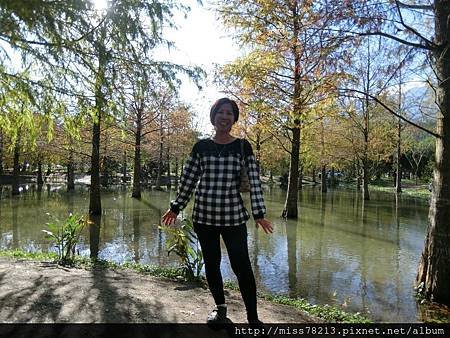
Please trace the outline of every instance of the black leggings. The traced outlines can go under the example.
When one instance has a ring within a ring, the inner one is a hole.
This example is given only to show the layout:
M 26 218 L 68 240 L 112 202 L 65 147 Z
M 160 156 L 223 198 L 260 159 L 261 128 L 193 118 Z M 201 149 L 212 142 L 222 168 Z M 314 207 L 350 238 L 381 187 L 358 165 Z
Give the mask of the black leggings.
M 237 277 L 241 293 L 247 312 L 247 319 L 253 320 L 258 318 L 257 313 L 256 285 L 248 253 L 247 236 L 247 229 L 245 224 L 238 226 L 211 226 L 199 224 L 194 224 L 194 228 L 200 243 L 204 259 L 206 276 L 210 290 L 217 305 L 225 303 L 225 299 L 223 287 L 223 282 L 220 267 L 221 258 L 220 237 L 221 234 L 227 249 L 232 269 Z

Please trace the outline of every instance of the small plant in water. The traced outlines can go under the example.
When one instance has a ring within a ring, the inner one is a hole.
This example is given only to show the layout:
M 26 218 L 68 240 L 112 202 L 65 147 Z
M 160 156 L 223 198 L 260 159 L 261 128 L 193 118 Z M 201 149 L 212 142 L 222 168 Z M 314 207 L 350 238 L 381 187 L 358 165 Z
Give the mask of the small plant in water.
M 182 264 L 182 273 L 185 278 L 189 280 L 198 280 L 200 277 L 201 271 L 203 267 L 203 257 L 198 240 L 194 231 L 192 223 L 189 219 L 183 219 L 182 223 L 180 227 L 160 226 L 169 236 L 167 241 L 168 255 L 173 252 L 181 258 Z
M 78 244 L 81 232 L 88 222 L 86 218 L 78 215 L 70 214 L 68 218 L 61 224 L 57 219 L 55 224 L 54 222 L 47 223 L 48 230 L 41 230 L 46 234 L 46 238 L 54 241 L 58 252 L 58 262 L 61 264 L 68 264 L 72 262 L 75 254 L 76 245 Z

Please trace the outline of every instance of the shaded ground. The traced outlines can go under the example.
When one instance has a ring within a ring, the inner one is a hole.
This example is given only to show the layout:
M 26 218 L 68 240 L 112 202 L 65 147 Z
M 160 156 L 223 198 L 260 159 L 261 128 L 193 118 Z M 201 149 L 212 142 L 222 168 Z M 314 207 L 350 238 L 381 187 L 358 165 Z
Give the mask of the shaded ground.
M 187 284 L 140 274 L 131 270 L 120 270 L 64 268 L 52 263 L 17 260 L 0 257 L 0 322 L 7 323 L 173 323 L 204 323 L 207 315 L 214 305 L 208 290 Z M 318 320 L 292 307 L 276 304 L 259 299 L 258 303 L 260 319 L 267 323 L 288 323 L 317 322 Z M 244 306 L 239 292 L 226 291 L 228 307 L 228 318 L 235 323 L 246 323 Z

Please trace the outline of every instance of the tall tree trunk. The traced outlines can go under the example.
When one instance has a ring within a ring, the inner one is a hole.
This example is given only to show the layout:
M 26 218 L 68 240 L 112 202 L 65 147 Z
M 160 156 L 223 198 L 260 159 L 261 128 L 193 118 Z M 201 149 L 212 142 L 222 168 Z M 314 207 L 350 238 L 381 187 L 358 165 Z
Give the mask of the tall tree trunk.
M 104 187 L 108 187 L 110 182 L 110 162 L 108 154 L 108 142 L 109 144 L 108 133 L 107 128 L 105 128 L 104 135 L 104 139 L 103 146 L 104 144 L 103 156 L 101 162 L 100 171 L 101 169 L 101 185 Z
M 0 130 L 0 175 L 4 174 L 3 173 L 3 133 L 1 129 Z
M 168 146 L 167 148 L 166 156 L 167 164 L 167 174 L 168 178 L 167 189 L 170 190 L 171 188 L 171 175 L 170 158 L 170 150 Z
M 179 181 L 179 175 L 178 170 L 179 172 L 179 166 L 178 157 L 176 157 L 175 160 L 175 172 L 176 182 L 175 180 L 176 187 L 178 187 Z
M 140 113 L 138 113 L 137 120 L 137 126 L 135 136 L 135 144 L 134 151 L 135 149 L 134 158 L 133 184 L 132 198 L 141 198 L 141 134 L 142 122 L 141 117 L 142 117 Z
M 159 154 L 159 158 L 157 172 L 157 177 L 155 187 L 156 190 L 161 190 L 162 169 L 163 163 L 163 154 L 164 136 L 163 123 L 164 119 L 164 115 L 162 111 L 160 113 L 160 120 L 159 133 L 160 131 L 159 139 L 160 143 Z
M 42 163 L 40 159 L 38 162 L 37 180 L 37 184 L 42 187 L 42 186 L 44 183 L 42 171 Z
M 19 192 L 20 167 L 19 163 L 20 153 L 20 137 L 18 136 L 16 140 L 14 148 L 13 167 L 13 176 L 12 191 L 12 195 L 17 195 L 21 192 Z
M 101 36 L 99 40 L 98 67 L 94 91 L 95 93 L 95 109 L 96 115 L 93 122 L 92 137 L 91 168 L 91 178 L 90 193 L 89 214 L 92 215 L 101 215 L 100 173 L 100 146 L 101 126 L 102 114 L 105 104 L 105 98 L 103 92 L 103 88 L 105 84 L 105 79 L 106 67 L 108 60 L 104 43 L 106 36 L 106 25 L 104 24 L 101 29 Z
M 74 168 L 73 157 L 72 152 L 70 152 L 67 166 L 67 191 L 71 191 L 75 189 L 75 177 Z
M 321 170 L 321 190 L 323 193 L 327 192 L 327 178 L 326 169 L 326 165 L 322 165 Z
M 450 39 L 449 25 L 450 7 L 446 0 L 436 0 L 434 4 L 435 16 L 435 42 L 443 47 L 435 50 L 436 70 L 438 79 L 437 100 L 440 110 L 438 115 L 436 132 L 441 136 L 436 139 L 436 158 L 433 187 L 428 220 L 429 220 L 425 246 L 421 256 L 416 282 L 422 286 L 423 294 L 429 299 L 439 303 L 450 305 L 450 214 L 450 85 L 448 81 L 450 77 L 450 52 L 448 46 Z
M 314 166 L 312 169 L 312 180 L 314 184 L 318 183 L 316 181 L 316 169 Z
M 125 183 L 127 182 L 127 178 L 126 180 L 127 174 L 127 155 L 125 150 L 123 156 L 122 173 L 122 182 Z
M 179 176 L 180 178 L 184 170 L 184 160 L 181 160 L 180 169 L 180 174 Z
M 98 121 L 93 122 L 92 137 L 91 167 L 90 201 L 89 208 L 89 213 L 92 215 L 101 215 L 101 206 L 100 183 L 100 153 L 99 149 L 100 145 L 100 111 L 98 111 Z
M 367 66 L 366 75 L 365 102 L 363 110 L 364 116 L 364 126 L 363 130 L 364 140 L 364 150 L 362 162 L 363 180 L 362 185 L 363 190 L 362 191 L 364 200 L 368 200 L 370 199 L 368 187 L 369 179 L 368 157 L 369 141 L 369 118 L 370 120 L 369 111 L 369 99 L 370 83 L 371 76 L 370 75 L 371 68 L 370 47 L 370 40 L 367 45 L 368 51 Z
M 298 186 L 298 190 L 302 190 L 303 184 L 302 185 L 303 177 L 303 166 L 300 165 L 299 172 Z
M 401 193 L 402 191 L 401 176 L 402 175 L 401 168 L 401 123 L 399 118 L 397 128 L 397 137 L 396 158 L 396 181 L 395 179 L 396 185 L 395 184 L 396 189 L 396 193 Z
M 300 28 L 299 9 L 299 5 L 296 1 L 291 3 L 291 8 L 293 24 L 293 33 L 294 39 L 292 42 L 292 54 L 294 61 L 294 67 L 293 78 L 294 80 L 293 101 L 292 101 L 295 118 L 293 122 L 291 148 L 289 173 L 287 193 L 284 209 L 281 217 L 293 219 L 298 219 L 298 186 L 300 157 L 301 127 L 301 95 L 302 91 L 301 76 L 301 63 L 299 45 L 299 34 Z
M 262 163 L 260 162 L 261 156 L 261 135 L 259 131 L 256 135 L 255 151 L 256 149 L 255 155 L 257 162 L 258 163 Z
M 367 155 L 365 155 L 363 159 L 362 172 L 362 188 L 363 198 L 364 200 L 368 200 L 370 199 L 368 187 L 369 180 L 368 163 Z
M 46 182 L 50 181 L 49 180 L 49 176 L 50 176 L 52 171 L 51 164 L 47 164 L 47 170 L 45 176 L 46 176 L 44 180 Z
M 300 127 L 296 128 L 293 128 L 293 134 L 291 148 L 290 164 L 287 194 L 285 205 L 282 213 L 282 217 L 287 218 L 296 219 L 298 216 L 298 184 L 299 174 L 298 170 L 299 166 L 299 160 L 300 138 Z
M 369 170 L 368 166 L 369 166 L 368 162 L 369 162 L 368 158 L 369 138 L 369 126 L 368 105 L 368 101 L 367 103 L 365 117 L 364 140 L 364 152 L 362 162 L 362 188 L 363 198 L 364 200 L 368 200 L 370 199 L 368 187 L 369 179 Z
M 401 120 L 402 119 L 398 118 L 397 125 L 397 134 L 396 157 L 396 186 L 395 184 L 397 194 L 402 192 L 401 175 L 402 175 L 401 170 Z M 398 109 L 398 113 L 401 117 L 402 113 L 402 69 L 400 66 L 399 71 L 399 92 Z
M 89 220 L 90 220 L 89 227 L 89 240 L 90 254 L 90 258 L 95 259 L 99 258 L 98 257 L 99 249 L 100 238 L 101 216 L 102 215 L 90 215 Z

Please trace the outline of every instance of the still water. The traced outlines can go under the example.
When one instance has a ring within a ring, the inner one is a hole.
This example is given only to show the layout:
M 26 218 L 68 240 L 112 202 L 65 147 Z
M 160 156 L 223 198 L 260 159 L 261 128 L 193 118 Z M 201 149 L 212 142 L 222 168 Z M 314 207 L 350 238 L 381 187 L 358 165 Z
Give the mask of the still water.
M 428 202 L 406 198 L 397 198 L 393 195 L 373 192 L 370 201 L 363 202 L 358 191 L 341 189 L 322 194 L 318 189 L 306 187 L 299 193 L 299 219 L 286 221 L 280 218 L 284 203 L 284 192 L 279 189 L 266 189 L 265 194 L 268 216 L 274 222 L 275 232 L 270 236 L 255 228 L 252 222 L 248 223 L 249 250 L 259 289 L 264 292 L 305 298 L 313 303 L 335 305 L 352 312 L 363 312 L 375 321 L 400 322 L 412 322 L 420 320 L 413 290 L 413 283 L 426 232 Z M 167 256 L 165 233 L 158 229 L 158 222 L 176 192 L 146 191 L 140 201 L 130 198 L 130 192 L 122 188 L 102 192 L 103 213 L 98 231 L 85 230 L 79 248 L 80 254 L 88 256 L 94 251 L 100 258 L 118 262 L 132 261 L 148 264 L 164 265 L 177 263 L 177 256 Z M 5 188 L 0 187 L 0 249 L 20 248 L 29 251 L 48 251 L 54 249 L 44 237 L 45 224 L 55 219 L 64 219 L 72 212 L 86 214 L 89 201 L 88 189 L 79 186 L 75 192 L 66 193 L 64 187 L 49 186 L 40 193 L 31 186 L 18 197 L 11 198 Z M 235 280 L 223 246 L 222 272 L 225 279 Z M 184 215 L 190 215 L 191 202 Z

